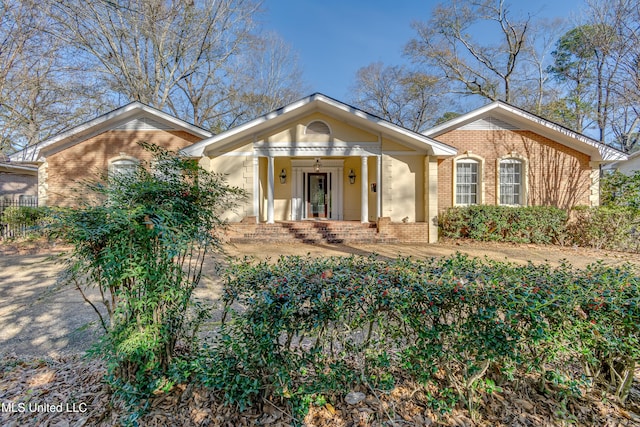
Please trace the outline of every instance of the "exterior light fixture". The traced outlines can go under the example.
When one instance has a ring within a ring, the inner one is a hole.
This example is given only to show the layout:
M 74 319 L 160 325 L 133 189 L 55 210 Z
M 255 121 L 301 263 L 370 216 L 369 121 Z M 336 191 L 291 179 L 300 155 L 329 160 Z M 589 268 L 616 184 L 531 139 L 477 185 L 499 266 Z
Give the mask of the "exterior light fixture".
M 286 170 L 284 168 L 280 171 L 282 172 L 279 175 L 281 185 L 286 183 L 287 173 L 286 175 Z
M 348 176 L 350 184 L 355 184 L 356 175 L 353 169 L 351 169 Z
M 315 172 L 319 172 L 321 167 L 320 158 L 316 158 L 314 168 Z

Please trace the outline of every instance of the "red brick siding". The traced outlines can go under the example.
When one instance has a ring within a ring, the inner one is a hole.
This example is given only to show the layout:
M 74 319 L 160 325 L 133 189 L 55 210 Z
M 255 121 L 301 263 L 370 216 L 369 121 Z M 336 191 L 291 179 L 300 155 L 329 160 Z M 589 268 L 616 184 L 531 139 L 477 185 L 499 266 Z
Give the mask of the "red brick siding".
M 82 180 L 95 179 L 108 170 L 109 161 L 123 154 L 142 160 L 150 160 L 152 155 L 137 144 L 142 141 L 159 145 L 170 150 L 179 150 L 202 139 L 183 131 L 164 131 L 160 130 L 142 131 L 112 130 L 88 139 L 54 154 L 47 156 L 47 197 L 46 204 L 50 206 L 66 206 L 73 205 L 78 195 Z
M 553 205 L 564 209 L 577 205 L 589 205 L 590 187 L 590 175 L 589 156 L 530 131 L 512 130 L 455 130 L 439 136 L 435 139 L 458 148 L 459 156 L 470 150 L 473 155 L 484 157 L 483 179 L 485 192 L 484 204 L 496 204 L 497 169 L 496 160 L 513 153 L 528 159 L 528 205 Z M 440 210 L 453 206 L 453 158 L 438 161 L 438 175 L 439 185 L 438 204 Z

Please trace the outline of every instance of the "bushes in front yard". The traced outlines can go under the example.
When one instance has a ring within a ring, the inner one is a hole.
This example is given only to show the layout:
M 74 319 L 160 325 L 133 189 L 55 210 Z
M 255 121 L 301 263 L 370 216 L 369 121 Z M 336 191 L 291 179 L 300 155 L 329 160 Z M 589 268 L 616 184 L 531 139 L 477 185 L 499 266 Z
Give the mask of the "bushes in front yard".
M 572 211 L 573 220 L 568 225 L 567 230 L 572 242 L 580 246 L 591 247 L 599 249 L 610 249 L 633 252 L 640 252 L 640 210 L 621 206 L 601 206 L 596 208 L 578 207 Z
M 313 401 L 331 401 L 354 389 L 388 390 L 401 380 L 415 381 L 434 410 L 447 410 L 459 399 L 472 408 L 480 391 L 493 391 L 534 373 L 544 391 L 569 395 L 595 389 L 607 390 L 623 402 L 629 392 L 635 366 L 640 360 L 640 280 L 628 267 L 612 268 L 597 264 L 580 271 L 567 266 L 522 265 L 474 259 L 458 255 L 438 260 L 413 260 L 406 258 L 391 260 L 359 257 L 314 259 L 309 257 L 282 257 L 275 263 L 237 262 L 230 267 L 223 294 L 225 313 L 219 333 L 207 355 L 191 365 L 192 372 L 206 385 L 220 391 L 227 402 L 242 407 L 264 401 L 284 402 L 301 415 Z
M 209 253 L 220 251 L 220 243 L 212 233 L 224 223 L 219 216 L 245 195 L 241 189 L 229 187 L 222 176 L 205 171 L 192 160 L 147 144 L 141 144 L 155 155 L 152 162 L 140 162 L 131 172 L 109 176 L 106 186 L 103 181 L 91 185 L 89 189 L 101 195 L 102 203 L 58 211 L 51 228 L 53 234 L 74 247 L 66 256 L 66 277 L 78 290 L 95 311 L 106 333 L 94 351 L 107 362 L 110 382 L 118 393 L 135 402 L 150 396 L 153 391 L 169 386 L 167 378 L 177 355 L 192 349 L 193 337 L 206 312 L 191 297 L 201 278 L 204 259 Z M 100 297 L 94 302 L 89 297 L 88 288 L 97 288 Z
M 575 245 L 603 249 L 609 249 L 634 252 L 640 251 L 640 210 L 625 206 L 608 205 L 593 208 L 583 207 L 575 207 L 568 216 L 565 211 L 552 207 L 545 206 L 531 207 L 518 207 L 475 205 L 474 206 L 449 208 L 440 214 L 438 219 L 440 235 L 447 238 L 468 238 L 476 240 L 522 243 Z
M 561 209 L 545 206 L 523 207 L 514 207 L 483 205 L 474 205 L 466 207 L 458 207 L 450 208 L 440 214 L 438 221 L 441 236 L 451 238 L 469 238 L 484 241 L 495 241 L 521 243 L 555 244 L 564 242 L 566 235 L 567 213 Z

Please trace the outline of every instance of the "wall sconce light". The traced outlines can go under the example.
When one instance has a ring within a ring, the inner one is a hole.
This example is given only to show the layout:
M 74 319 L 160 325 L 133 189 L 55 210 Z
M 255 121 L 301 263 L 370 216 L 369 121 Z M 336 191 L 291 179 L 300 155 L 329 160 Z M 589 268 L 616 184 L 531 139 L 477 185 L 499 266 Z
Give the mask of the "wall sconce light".
M 321 167 L 320 158 L 316 158 L 314 168 L 315 172 L 319 172 Z
M 353 169 L 351 169 L 348 176 L 350 184 L 354 184 L 355 183 L 356 175 Z
M 286 183 L 287 173 L 286 175 L 286 170 L 284 168 L 280 171 L 282 172 L 279 175 L 281 185 Z

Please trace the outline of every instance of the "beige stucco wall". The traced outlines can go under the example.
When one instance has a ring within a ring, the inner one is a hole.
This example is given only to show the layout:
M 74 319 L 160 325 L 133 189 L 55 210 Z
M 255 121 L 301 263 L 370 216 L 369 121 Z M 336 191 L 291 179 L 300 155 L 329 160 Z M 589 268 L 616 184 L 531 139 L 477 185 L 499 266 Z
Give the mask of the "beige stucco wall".
M 291 123 L 286 124 L 278 127 L 265 133 L 258 133 L 255 137 L 255 142 L 323 142 L 329 140 L 339 142 L 378 142 L 378 136 L 366 131 L 352 126 L 327 115 L 320 113 L 315 113 L 300 118 Z M 306 125 L 317 120 L 325 122 L 331 128 L 331 139 L 324 135 L 309 135 L 305 134 Z
M 358 157 L 350 157 L 345 159 L 344 164 L 344 180 L 345 184 L 343 190 L 343 209 L 344 219 L 350 221 L 360 221 L 361 191 L 362 176 L 361 169 L 361 159 Z M 350 171 L 352 168 L 356 176 L 355 183 L 350 185 L 348 176 Z M 372 182 L 370 173 L 368 182 Z
M 421 222 L 425 220 L 424 211 L 424 155 L 410 155 L 384 154 L 383 159 L 383 216 L 389 216 L 393 222 L 402 222 L 405 218 L 407 222 Z
M 368 220 L 372 222 L 377 221 L 377 193 L 372 191 L 371 184 L 377 183 L 377 191 L 382 191 L 382 216 L 390 216 L 392 220 L 400 222 L 405 218 L 410 222 L 425 220 L 424 183 L 424 154 L 418 154 L 411 148 L 321 113 L 314 113 L 293 120 L 264 132 L 259 132 L 251 136 L 251 140 L 242 140 L 227 150 L 227 155 L 219 155 L 212 159 L 209 166 L 211 171 L 230 173 L 229 182 L 235 185 L 242 184 L 250 195 L 245 210 L 234 218 L 240 220 L 242 214 L 249 216 L 257 216 L 259 221 L 263 222 L 267 220 L 268 161 L 264 156 L 258 159 L 259 170 L 257 179 L 259 201 L 257 214 L 253 212 L 253 168 L 248 168 L 251 158 L 243 156 L 252 151 L 254 142 L 260 147 L 271 143 L 316 142 L 380 143 L 383 150 L 393 154 L 383 156 L 381 178 L 381 182 L 377 182 L 377 158 L 373 156 L 368 157 L 367 172 Z M 342 178 L 343 182 L 342 207 L 343 220 L 359 221 L 361 216 L 362 182 L 361 158 L 357 156 L 344 156 L 342 157 L 324 157 L 320 160 L 343 160 Z M 293 190 L 292 157 L 274 157 L 274 219 L 278 221 L 291 219 L 291 204 Z M 331 135 L 306 135 L 305 131 L 307 124 L 317 120 L 323 121 L 331 128 Z M 280 183 L 279 175 L 284 167 L 288 178 L 285 184 Z M 352 169 L 356 175 L 355 184 L 350 184 L 348 176 Z M 313 157 L 297 157 L 301 159 L 313 160 Z M 209 148 L 209 155 L 214 156 L 213 148 Z M 239 162 L 242 157 L 244 163 Z

